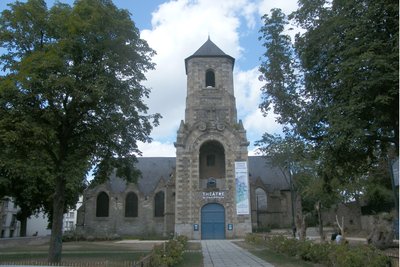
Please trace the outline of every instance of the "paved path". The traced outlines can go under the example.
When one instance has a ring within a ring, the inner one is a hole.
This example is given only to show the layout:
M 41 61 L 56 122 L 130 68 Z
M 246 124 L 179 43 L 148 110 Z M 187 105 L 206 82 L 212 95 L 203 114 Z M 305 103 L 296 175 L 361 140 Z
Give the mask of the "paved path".
M 262 267 L 260 266 L 269 267 L 274 267 L 272 264 L 268 263 L 245 250 L 234 244 L 228 240 L 201 240 L 204 267 L 234 267 L 232 266 L 241 267 Z

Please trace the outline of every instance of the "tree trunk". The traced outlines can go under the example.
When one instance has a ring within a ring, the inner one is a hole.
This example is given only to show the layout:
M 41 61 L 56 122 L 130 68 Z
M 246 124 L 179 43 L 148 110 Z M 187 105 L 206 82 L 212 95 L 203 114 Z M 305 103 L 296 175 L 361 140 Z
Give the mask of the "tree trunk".
M 306 236 L 306 229 L 305 216 L 303 215 L 302 208 L 302 202 L 301 197 L 299 193 L 297 193 L 295 198 L 296 200 L 296 218 L 295 223 L 296 221 L 296 227 L 298 234 L 299 239 L 301 240 L 305 240 Z
M 344 222 L 344 218 L 342 215 L 341 220 L 342 221 L 341 225 L 338 219 L 338 217 L 339 216 L 335 215 L 337 225 L 340 231 L 340 235 L 341 235 L 344 241 L 345 237 L 345 231 Z
M 22 206 L 20 210 L 17 214 L 17 220 L 20 221 L 21 225 L 20 226 L 20 234 L 19 232 L 20 237 L 24 237 L 26 236 L 27 226 L 27 217 L 28 219 L 31 215 L 31 213 L 26 207 Z
M 57 177 L 55 187 L 55 193 L 53 199 L 52 224 L 48 260 L 51 263 L 61 263 L 62 243 L 62 232 L 63 220 L 65 201 L 65 187 L 66 185 L 65 178 L 61 176 L 62 177 Z
M 26 237 L 27 225 L 27 217 L 22 217 L 24 218 L 20 218 L 20 223 L 21 221 L 20 228 L 20 237 Z
M 317 212 L 318 216 L 319 232 L 321 242 L 324 241 L 325 241 L 325 236 L 323 232 L 323 224 L 321 210 L 321 203 L 319 200 L 316 205 Z
M 379 249 L 385 249 L 396 245 L 393 243 L 394 235 L 391 217 L 389 214 L 383 213 L 382 214 L 374 216 L 373 228 L 371 233 L 368 235 L 367 239 L 367 243 L 372 245 Z

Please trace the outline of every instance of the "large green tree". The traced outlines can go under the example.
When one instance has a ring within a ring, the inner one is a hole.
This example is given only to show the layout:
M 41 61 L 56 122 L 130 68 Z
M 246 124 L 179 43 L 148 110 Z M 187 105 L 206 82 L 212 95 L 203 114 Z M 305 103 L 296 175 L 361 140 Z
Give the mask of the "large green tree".
M 52 232 L 49 251 L 49 261 L 58 263 L 61 259 L 62 243 L 62 224 L 63 214 L 70 198 L 77 195 L 84 179 L 91 166 L 97 166 L 97 175 L 105 177 L 116 167 L 119 175 L 128 179 L 133 179 L 135 155 L 140 153 L 137 146 L 137 141 L 151 141 L 149 135 L 153 125 L 157 125 L 159 115 L 146 114 L 148 109 L 142 100 L 149 95 L 149 89 L 142 85 L 147 70 L 155 68 L 150 57 L 155 53 L 140 36 L 128 12 L 117 8 L 110 0 L 78 0 L 71 6 L 57 2 L 54 6 L 48 9 L 44 0 L 29 0 L 25 3 L 18 2 L 9 5 L 9 9 L 2 11 L 0 19 L 0 47 L 7 50 L 0 58 L 0 63 L 4 73 L 0 78 L 0 141 L 2 148 L 0 159 L 0 168 L 4 178 L 0 185 L 7 185 L 7 178 L 12 183 L 20 179 L 22 184 L 33 177 L 45 180 L 51 192 L 43 188 L 42 194 L 44 199 L 51 201 Z M 41 184 L 35 184 L 31 192 L 39 188 Z M 19 171 L 15 173 L 15 168 L 20 167 Z
M 370 1 L 340 0 L 329 1 L 299 0 L 299 9 L 288 17 L 278 9 L 272 10 L 270 15 L 265 15 L 260 37 L 266 50 L 260 69 L 266 84 L 262 89 L 264 99 L 260 107 L 266 114 L 272 105 L 279 116 L 279 121 L 287 126 L 285 130 L 300 137 L 311 145 L 318 155 L 319 168 L 317 172 L 325 183 L 324 188 L 328 194 L 338 188 L 350 198 L 357 194 L 357 188 L 352 188 L 365 177 L 381 158 L 385 158 L 389 150 L 395 149 L 398 157 L 399 123 L 398 65 L 399 61 L 398 24 L 398 2 L 387 0 Z M 294 44 L 285 30 L 290 20 L 305 30 L 297 35 Z

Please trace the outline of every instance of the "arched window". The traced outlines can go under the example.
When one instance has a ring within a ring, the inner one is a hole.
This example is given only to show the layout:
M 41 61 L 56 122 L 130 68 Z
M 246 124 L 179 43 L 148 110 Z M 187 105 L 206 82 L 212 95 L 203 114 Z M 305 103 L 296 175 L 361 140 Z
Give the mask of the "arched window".
M 213 70 L 207 70 L 206 73 L 206 87 L 215 87 L 215 75 Z
M 108 217 L 109 215 L 109 197 L 106 192 L 102 192 L 98 194 L 96 204 L 96 217 Z
M 265 212 L 267 209 L 267 196 L 265 191 L 261 188 L 257 188 L 255 191 L 256 195 L 256 200 L 257 210 L 261 212 Z
M 157 217 L 163 217 L 164 215 L 164 192 L 162 191 L 160 191 L 155 195 L 154 200 L 154 212 L 155 210 L 154 216 Z
M 257 226 L 260 227 L 264 225 L 266 225 L 267 221 L 267 195 L 265 191 L 261 188 L 256 188 L 255 192 L 256 198 L 256 213 L 257 219 L 256 217 L 257 222 Z
M 138 199 L 137 195 L 133 192 L 131 192 L 127 194 L 125 201 L 125 217 L 137 217 L 138 215 Z

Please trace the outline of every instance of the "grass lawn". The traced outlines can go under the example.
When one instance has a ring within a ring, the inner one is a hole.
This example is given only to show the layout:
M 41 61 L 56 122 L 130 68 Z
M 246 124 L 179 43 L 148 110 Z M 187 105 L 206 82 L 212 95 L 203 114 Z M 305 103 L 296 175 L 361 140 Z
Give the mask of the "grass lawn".
M 306 262 L 301 260 L 283 255 L 270 250 L 264 246 L 257 246 L 249 244 L 244 241 L 234 243 L 247 250 L 251 253 L 264 260 L 272 264 L 276 267 L 323 267 L 323 265 L 314 264 L 310 262 Z
M 63 245 L 62 262 L 65 266 L 79 263 L 82 266 L 107 266 L 111 267 L 124 266 L 131 266 L 128 264 L 139 260 L 150 252 L 151 247 L 147 245 L 144 249 L 140 246 L 136 244 L 119 244 L 112 241 L 105 241 L 103 242 L 64 242 Z M 20 245 L 13 247 L 3 248 L 0 253 L 0 264 L 11 263 L 29 264 L 36 265 L 46 263 L 48 254 L 48 244 L 43 245 Z
M 154 244 L 148 242 L 138 243 L 120 243 L 112 241 L 92 242 L 80 241 L 82 242 L 63 242 L 62 264 L 65 266 L 75 266 L 118 267 L 131 266 L 133 261 L 137 261 L 149 254 Z M 48 244 L 42 245 L 26 245 L 22 244 L 18 246 L 0 249 L 0 265 L 9 263 L 36 265 L 46 264 L 48 252 Z M 188 248 L 191 252 L 184 253 L 184 261 L 178 267 L 202 267 L 202 260 L 201 247 L 200 243 L 194 243 L 188 242 Z
M 203 260 L 202 253 L 200 252 L 185 252 L 183 256 L 183 262 L 182 262 L 175 267 L 202 267 L 203 265 Z

